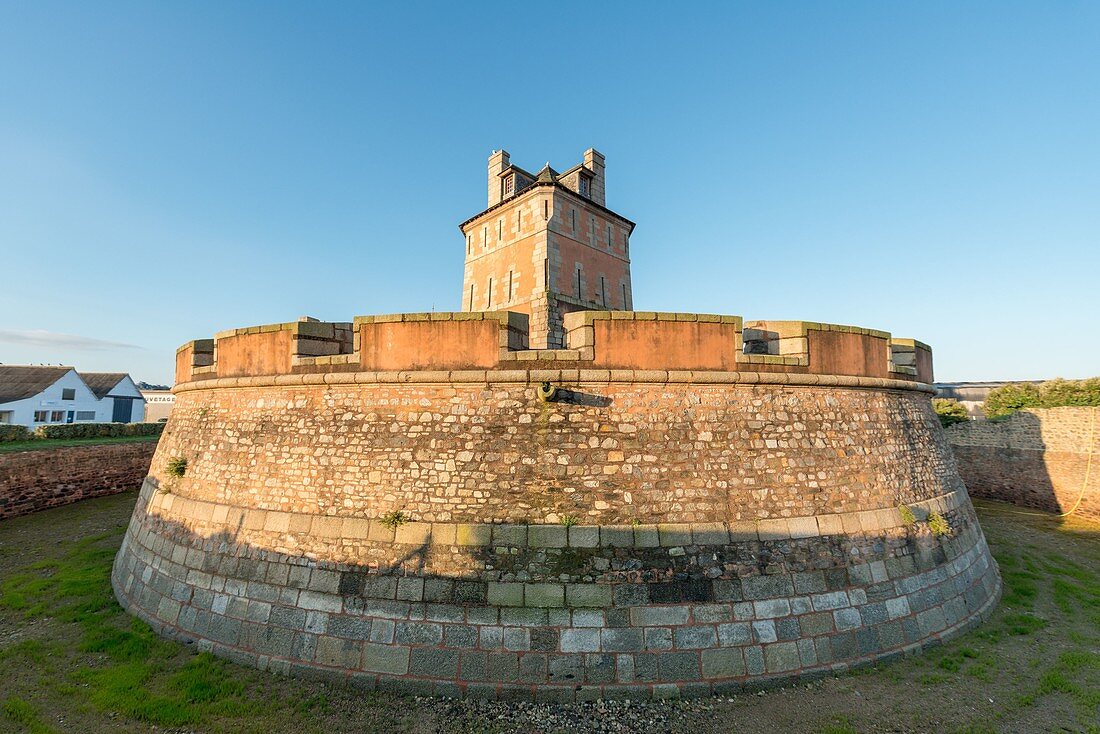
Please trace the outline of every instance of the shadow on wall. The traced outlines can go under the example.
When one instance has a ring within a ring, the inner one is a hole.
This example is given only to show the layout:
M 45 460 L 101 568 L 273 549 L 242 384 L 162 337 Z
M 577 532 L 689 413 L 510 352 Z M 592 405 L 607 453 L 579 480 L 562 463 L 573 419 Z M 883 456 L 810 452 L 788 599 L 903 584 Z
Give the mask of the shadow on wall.
M 1100 408 L 1051 408 L 1018 411 L 1004 418 L 958 423 L 946 429 L 962 478 L 972 496 L 997 500 L 1059 514 L 1069 513 L 1100 521 L 1100 457 L 1096 457 L 1100 416 Z
M 612 695 L 674 683 L 683 695 L 726 693 L 909 654 L 964 632 L 992 612 L 1000 587 L 972 511 L 953 513 L 953 537 L 911 531 L 899 550 L 899 538 L 841 534 L 818 539 L 747 542 L 721 548 L 686 548 L 678 557 L 661 548 L 633 549 L 642 567 L 614 577 L 615 584 L 560 583 L 563 573 L 578 581 L 603 575 L 599 558 L 608 548 L 507 548 L 533 567 L 533 583 L 489 584 L 476 573 L 444 571 L 455 565 L 454 548 L 415 543 L 400 556 L 349 564 L 319 563 L 240 541 L 243 525 L 204 536 L 177 522 L 145 515 L 148 492 L 144 490 L 111 577 L 121 603 L 162 632 L 242 663 L 282 673 L 319 674 L 412 693 L 572 701 L 582 687 Z M 784 572 L 715 579 L 704 563 L 749 565 L 768 557 L 783 559 Z M 485 547 L 459 552 L 498 567 L 500 548 Z

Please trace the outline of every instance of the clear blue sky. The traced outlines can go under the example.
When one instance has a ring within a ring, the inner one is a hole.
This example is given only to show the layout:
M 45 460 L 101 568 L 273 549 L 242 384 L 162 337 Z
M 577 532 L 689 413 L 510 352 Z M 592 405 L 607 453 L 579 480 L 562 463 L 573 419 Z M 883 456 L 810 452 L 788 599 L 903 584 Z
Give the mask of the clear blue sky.
M 637 309 L 733 313 L 750 318 L 796 318 L 870 326 L 933 344 L 938 380 L 1080 377 L 1100 374 L 1100 3 L 501 3 L 0 3 L 0 362 L 65 362 L 86 370 L 124 370 L 143 380 L 170 382 L 176 346 L 223 329 L 313 316 L 341 321 L 362 314 L 459 308 L 464 244 L 456 225 L 485 207 L 485 163 L 491 149 L 505 147 L 518 165 L 569 167 L 592 145 L 607 155 L 608 206 L 639 223 L 631 244 Z

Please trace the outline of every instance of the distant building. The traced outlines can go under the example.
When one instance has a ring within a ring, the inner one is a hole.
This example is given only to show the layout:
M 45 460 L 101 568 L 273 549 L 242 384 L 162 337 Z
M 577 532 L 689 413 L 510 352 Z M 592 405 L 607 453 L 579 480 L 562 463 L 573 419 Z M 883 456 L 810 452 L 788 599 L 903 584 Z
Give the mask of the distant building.
M 982 407 L 990 392 L 995 389 L 1010 384 L 1026 384 L 1030 382 L 1036 384 L 1042 381 L 986 381 L 977 382 L 935 383 L 936 397 L 954 399 L 964 406 L 972 418 L 985 418 Z
M 175 402 L 175 396 L 168 388 L 163 389 L 141 389 L 141 393 L 145 400 L 145 422 L 157 422 L 166 421 L 170 414 Z
M 43 425 L 63 423 L 122 422 L 143 422 L 145 414 L 145 400 L 129 375 L 125 373 L 79 373 L 71 366 L 42 366 L 0 365 L 0 424 L 18 424 L 33 428 Z

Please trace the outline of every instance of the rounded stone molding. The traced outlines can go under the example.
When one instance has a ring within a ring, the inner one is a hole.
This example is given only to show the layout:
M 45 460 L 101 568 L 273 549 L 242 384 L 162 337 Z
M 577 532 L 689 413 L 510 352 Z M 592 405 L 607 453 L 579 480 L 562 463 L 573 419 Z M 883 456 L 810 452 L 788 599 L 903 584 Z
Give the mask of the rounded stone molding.
M 184 382 L 113 570 L 112 581 L 122 605 L 164 633 L 262 669 L 337 677 L 360 685 L 422 693 L 544 700 L 705 695 L 827 673 L 914 652 L 960 633 L 987 616 L 998 598 L 1001 583 L 923 383 L 868 376 L 707 371 L 522 370 L 364 371 L 223 377 Z M 923 521 L 933 511 L 947 519 L 951 535 L 934 536 Z M 548 380 L 560 389 L 554 402 L 534 400 L 532 388 Z M 187 476 L 173 479 L 164 471 L 169 458 L 188 458 Z M 906 525 L 899 506 L 911 508 L 918 523 Z

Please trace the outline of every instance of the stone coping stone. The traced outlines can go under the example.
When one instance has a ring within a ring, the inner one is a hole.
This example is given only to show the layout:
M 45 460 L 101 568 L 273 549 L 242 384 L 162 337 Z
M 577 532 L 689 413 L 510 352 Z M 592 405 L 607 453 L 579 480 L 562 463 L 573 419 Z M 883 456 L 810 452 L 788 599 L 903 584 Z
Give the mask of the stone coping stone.
M 558 383 L 562 386 L 619 384 L 766 385 L 802 387 L 825 387 L 863 389 L 907 390 L 935 394 L 935 388 L 930 384 L 901 379 L 807 373 L 680 370 L 535 369 L 499 369 L 495 370 L 449 370 L 370 371 L 305 373 L 203 379 L 177 384 L 172 391 L 178 393 L 194 390 L 345 384 L 367 385 L 374 384 L 538 384 L 547 381 Z M 216 366 L 206 368 L 193 368 L 193 374 L 202 374 L 199 369 L 212 373 Z

